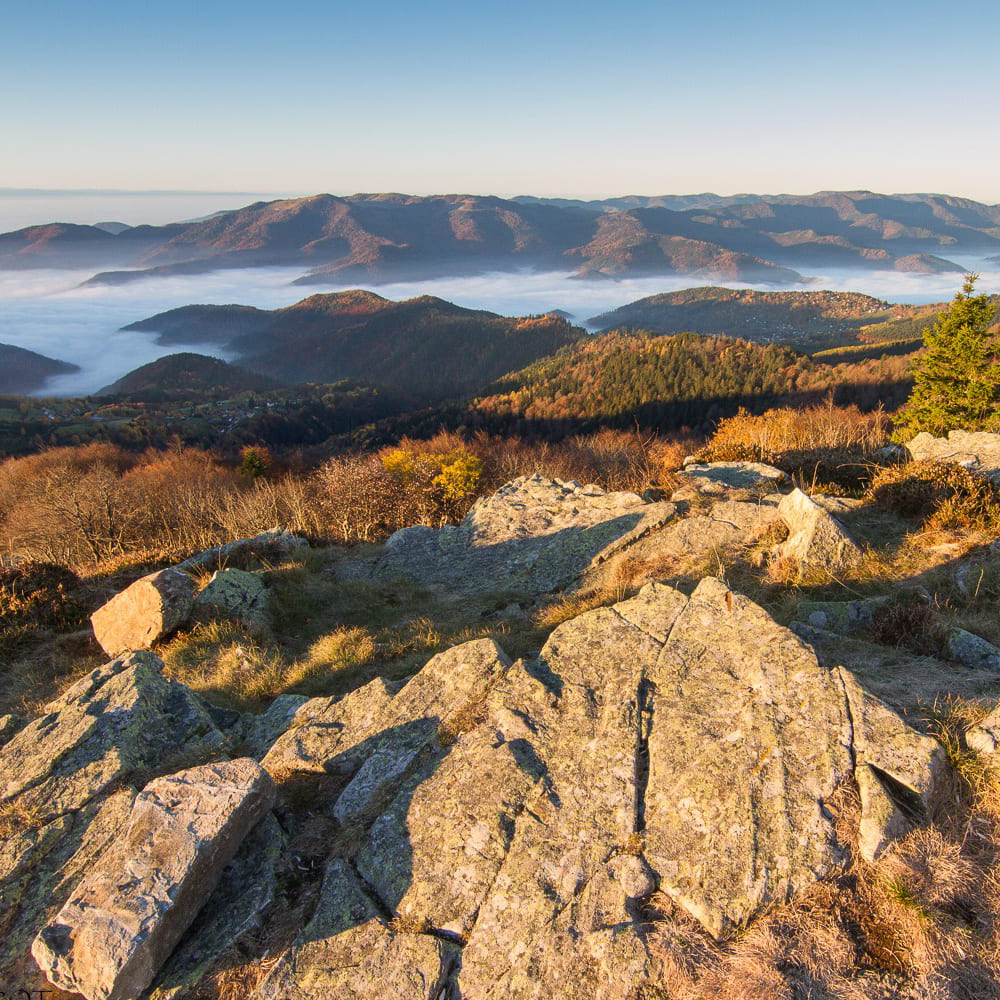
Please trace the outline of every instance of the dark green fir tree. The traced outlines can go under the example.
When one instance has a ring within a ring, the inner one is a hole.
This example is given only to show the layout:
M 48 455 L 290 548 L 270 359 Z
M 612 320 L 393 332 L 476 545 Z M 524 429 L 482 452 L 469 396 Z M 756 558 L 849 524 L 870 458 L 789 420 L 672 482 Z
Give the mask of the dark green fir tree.
M 961 290 L 934 326 L 924 332 L 925 351 L 914 366 L 914 386 L 909 399 L 895 419 L 897 439 L 906 440 L 923 430 L 940 437 L 951 430 L 995 430 L 1000 422 L 1000 344 L 992 328 L 996 308 L 988 295 L 973 295 L 977 274 L 968 274 Z

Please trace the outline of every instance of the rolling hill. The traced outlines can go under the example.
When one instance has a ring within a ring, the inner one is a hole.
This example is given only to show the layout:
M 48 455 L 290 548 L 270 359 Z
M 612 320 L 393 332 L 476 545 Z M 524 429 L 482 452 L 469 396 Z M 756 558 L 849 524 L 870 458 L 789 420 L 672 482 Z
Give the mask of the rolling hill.
M 370 292 L 354 291 L 312 296 L 283 309 L 268 311 L 239 306 L 187 306 L 130 325 L 125 329 L 158 332 L 161 343 L 207 343 L 222 346 L 247 369 L 290 383 L 328 383 L 350 378 L 388 386 L 428 401 L 473 394 L 506 372 L 525 365 L 585 336 L 584 331 L 553 315 L 509 318 L 483 311 L 469 310 L 428 295 L 396 303 Z
M 35 392 L 43 387 L 48 378 L 57 375 L 74 373 L 80 370 L 76 365 L 58 360 L 12 345 L 0 344 L 0 394 L 26 394 Z
M 207 398 L 221 398 L 249 391 L 257 392 L 278 389 L 281 384 L 274 379 L 247 370 L 213 357 L 192 353 L 179 353 L 165 356 L 134 370 L 95 394 L 97 396 L 117 396 L 138 401 L 157 402 L 171 400 L 197 401 Z

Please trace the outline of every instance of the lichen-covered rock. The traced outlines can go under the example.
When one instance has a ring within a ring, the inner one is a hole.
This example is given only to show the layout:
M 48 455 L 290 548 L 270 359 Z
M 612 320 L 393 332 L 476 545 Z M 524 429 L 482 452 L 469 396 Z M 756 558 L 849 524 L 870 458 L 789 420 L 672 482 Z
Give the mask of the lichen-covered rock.
M 827 629 L 834 631 L 851 631 L 864 628 L 871 625 L 877 612 L 891 601 L 890 597 L 883 596 L 873 598 L 844 601 L 800 601 L 796 610 L 796 618 L 816 628 Z
M 162 676 L 162 660 L 146 650 L 116 659 L 90 672 L 44 709 L 44 714 L 24 727 L 0 751 L 0 802 L 15 800 L 20 808 L 30 811 L 38 821 L 45 821 L 82 807 L 118 782 L 141 777 L 149 770 L 161 767 L 164 760 L 178 753 L 201 755 L 204 760 L 226 745 L 203 702 L 187 688 Z
M 320 997 L 354 997 L 379 996 L 401 1000 L 438 1000 L 459 957 L 459 948 L 430 935 L 395 929 L 386 921 L 348 863 L 336 858 L 327 867 L 317 909 L 312 919 L 254 994 L 255 1000 L 315 1000 Z
M 953 660 L 970 668 L 1000 673 L 1000 648 L 976 635 L 958 627 L 951 629 L 948 638 L 948 654 Z
M 675 521 L 638 543 L 635 552 L 636 558 L 681 557 L 697 558 L 705 555 L 728 553 L 738 546 L 750 543 L 758 539 L 779 519 L 776 504 L 727 500 L 715 504 L 709 513 L 692 515 Z
M 245 758 L 186 770 L 151 782 L 135 800 L 127 827 L 88 873 L 53 920 L 42 929 L 31 946 L 33 956 L 54 986 L 82 994 L 90 1000 L 131 1000 L 146 989 L 212 891 L 248 832 L 262 819 L 274 802 L 274 786 L 267 774 L 253 761 Z
M 960 465 L 995 480 L 1000 480 L 1000 434 L 959 430 L 952 430 L 943 438 L 935 437 L 926 432 L 920 433 L 905 445 L 914 460 Z
M 143 577 L 115 596 L 92 615 L 91 620 L 97 641 L 109 656 L 117 656 L 125 652 L 149 648 L 153 644 L 171 633 L 188 619 L 193 606 L 196 588 L 193 579 L 176 568 L 168 568 Z
M 102 799 L 93 800 L 76 812 L 65 814 L 43 825 L 36 826 L 27 819 L 12 835 L 0 839 L 0 983 L 16 983 L 23 990 L 51 989 L 51 985 L 39 969 L 30 952 L 32 940 L 68 899 L 72 891 L 126 824 L 136 792 L 127 785 Z
M 253 625 L 263 625 L 267 620 L 269 594 L 267 586 L 258 574 L 235 569 L 223 569 L 215 572 L 203 590 L 198 593 L 194 601 L 193 612 L 196 616 L 218 615 Z
M 789 485 L 791 481 L 788 475 L 781 470 L 764 463 L 734 461 L 736 462 L 685 463 L 684 467 L 675 474 L 692 485 L 700 492 L 722 494 L 733 489 L 762 489 L 773 492 L 782 486 Z
M 796 560 L 804 565 L 833 572 L 837 572 L 859 561 L 862 552 L 843 526 L 819 503 L 797 488 L 781 500 L 777 510 L 789 529 L 790 534 L 787 540 L 776 547 L 776 554 Z
M 306 696 L 286 694 L 276 697 L 262 714 L 244 716 L 240 722 L 238 731 L 233 737 L 247 755 L 259 760 L 265 757 L 279 738 L 290 729 L 298 712 L 309 700 Z
M 852 772 L 850 715 L 840 678 L 819 666 L 812 652 L 791 633 L 775 624 L 763 610 L 710 578 L 701 582 L 673 629 L 668 643 L 649 672 L 654 688 L 645 809 L 646 856 L 665 891 L 716 936 L 744 924 L 767 904 L 785 899 L 827 873 L 839 860 L 831 824 L 822 804 Z
M 677 509 L 671 503 L 646 503 L 633 492 L 606 493 L 598 487 L 541 478 L 537 475 L 514 480 L 489 497 L 478 500 L 461 524 L 434 531 L 423 527 L 405 528 L 388 539 L 386 555 L 375 568 L 376 578 L 410 577 L 425 585 L 446 588 L 452 594 L 473 594 L 494 591 L 513 591 L 524 597 L 548 592 L 572 583 L 585 571 L 674 518 Z

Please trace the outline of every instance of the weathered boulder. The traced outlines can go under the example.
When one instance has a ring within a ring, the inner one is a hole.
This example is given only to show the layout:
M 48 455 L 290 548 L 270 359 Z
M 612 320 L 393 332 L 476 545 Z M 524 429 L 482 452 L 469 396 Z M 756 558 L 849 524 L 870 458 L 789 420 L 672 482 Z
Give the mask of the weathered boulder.
M 674 517 L 677 509 L 670 503 L 646 503 L 633 492 L 607 493 L 598 487 L 541 478 L 537 475 L 513 480 L 490 497 L 479 499 L 459 526 L 447 526 L 437 531 L 421 526 L 402 529 L 388 539 L 386 553 L 375 569 L 376 579 L 412 578 L 425 585 L 446 588 L 450 594 L 473 594 L 494 591 L 514 591 L 521 597 L 549 592 L 572 583 L 589 567 L 603 561 Z
M 116 659 L 86 675 L 57 699 L 45 706 L 44 714 L 24 727 L 0 751 L 0 803 L 15 800 L 20 809 L 29 810 L 39 823 L 79 809 L 120 782 L 143 777 L 147 771 L 162 767 L 163 761 L 178 753 L 206 758 L 222 750 L 226 743 L 203 702 L 187 688 L 162 676 L 162 660 L 146 650 Z
M 906 449 L 915 460 L 959 465 L 995 480 L 1000 480 L 1000 434 L 959 430 L 951 430 L 945 438 L 935 437 L 926 432 L 920 433 L 906 444 Z
M 835 573 L 859 561 L 862 552 L 843 526 L 818 502 L 797 488 L 780 501 L 778 512 L 789 528 L 789 538 L 776 547 L 775 551 L 778 556 L 794 559 L 805 565 Z
M 97 641 L 109 656 L 117 656 L 124 652 L 148 648 L 154 643 L 167 636 L 187 620 L 192 610 L 196 588 L 193 579 L 176 568 L 169 568 L 148 575 L 134 583 L 114 597 L 94 613 L 91 619 Z
M 196 570 L 211 567 L 223 567 L 229 559 L 255 554 L 268 554 L 287 555 L 299 549 L 308 548 L 309 544 L 307 540 L 296 535 L 286 528 L 277 527 L 248 538 L 235 540 L 197 554 L 179 563 L 176 568 L 182 570 Z
M 269 591 L 266 585 L 258 574 L 235 569 L 223 569 L 215 572 L 207 584 L 196 596 L 193 606 L 193 613 L 197 616 L 219 615 L 253 625 L 263 625 L 267 619 Z
M 127 821 L 135 795 L 134 789 L 126 786 L 100 799 L 95 799 L 75 812 L 64 814 L 46 823 L 35 825 L 28 816 L 11 835 L 0 838 L 0 982 L 15 983 L 24 990 L 52 989 L 29 952 L 36 934 L 58 911 L 81 880 L 112 841 L 119 836 Z
M 633 553 L 637 559 L 683 558 L 695 558 L 731 552 L 736 546 L 747 545 L 762 537 L 773 524 L 780 520 L 776 503 L 727 500 L 715 504 L 709 513 L 691 515 L 673 522 L 637 543 Z
M 84 878 L 54 919 L 42 929 L 32 945 L 32 955 L 55 987 L 83 994 L 89 1000 L 128 1000 L 146 989 L 204 903 L 248 832 L 264 817 L 273 804 L 274 786 L 267 774 L 252 760 L 243 759 L 189 769 L 151 782 L 135 800 L 127 827 Z
M 278 865 L 287 840 L 274 815 L 267 815 L 250 831 L 178 946 L 162 968 L 148 994 L 148 1000 L 171 1000 L 175 997 L 190 997 L 218 958 L 249 932 L 261 926 L 265 913 L 274 901 L 278 885 Z
M 979 636 L 957 627 L 950 630 L 948 637 L 948 654 L 955 661 L 971 668 L 996 672 L 1000 672 L 1000 648 Z
M 790 477 L 783 471 L 767 464 L 756 462 L 719 462 L 703 463 L 693 462 L 684 464 L 683 469 L 677 471 L 675 475 L 702 493 L 722 495 L 731 490 L 752 489 L 775 493 L 779 487 L 790 485 Z

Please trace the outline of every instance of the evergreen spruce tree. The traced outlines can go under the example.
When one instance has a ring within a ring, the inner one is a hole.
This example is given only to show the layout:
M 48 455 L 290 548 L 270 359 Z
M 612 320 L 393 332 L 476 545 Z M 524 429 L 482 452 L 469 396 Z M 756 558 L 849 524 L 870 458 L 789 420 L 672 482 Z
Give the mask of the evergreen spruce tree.
M 906 440 L 923 430 L 940 437 L 951 430 L 995 429 L 1000 419 L 1000 346 L 996 335 L 989 332 L 994 319 L 994 306 L 987 294 L 972 295 L 978 275 L 968 274 L 962 289 L 934 326 L 924 331 L 925 354 L 917 360 L 914 369 L 914 386 L 909 399 L 895 419 L 897 439 Z

